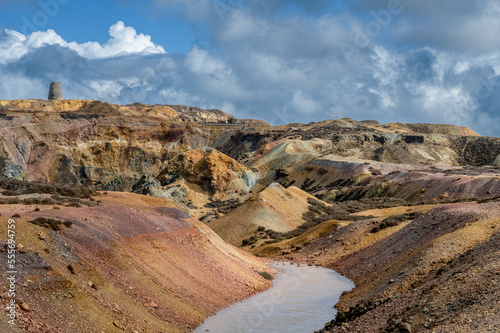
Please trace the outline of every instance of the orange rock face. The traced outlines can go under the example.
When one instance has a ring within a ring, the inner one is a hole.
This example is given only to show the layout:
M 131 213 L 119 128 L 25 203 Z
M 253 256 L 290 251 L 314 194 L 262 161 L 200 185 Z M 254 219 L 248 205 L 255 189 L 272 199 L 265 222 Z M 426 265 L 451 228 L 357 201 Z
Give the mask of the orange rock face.
M 214 195 L 218 198 L 222 198 L 227 196 L 231 196 L 237 191 L 250 191 L 257 181 L 257 177 L 251 170 L 229 157 L 211 148 L 191 150 L 183 153 L 172 159 L 168 164 L 167 168 L 160 173 L 158 180 L 164 185 L 170 184 L 181 178 L 191 183 L 198 185 L 204 190 L 210 194 Z

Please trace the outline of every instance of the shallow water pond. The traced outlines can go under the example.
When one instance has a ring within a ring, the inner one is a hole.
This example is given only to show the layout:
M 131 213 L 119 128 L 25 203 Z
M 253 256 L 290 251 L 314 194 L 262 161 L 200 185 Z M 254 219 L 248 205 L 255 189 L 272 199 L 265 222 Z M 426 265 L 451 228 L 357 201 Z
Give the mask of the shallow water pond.
M 216 315 L 206 319 L 204 323 L 194 332 L 199 333 L 205 332 L 220 333 L 268 333 L 272 332 L 281 333 L 310 333 L 323 328 L 325 323 L 334 318 L 336 311 L 332 308 L 338 301 L 343 291 L 350 290 L 354 287 L 353 282 L 330 269 L 306 266 L 300 267 L 294 264 L 275 263 L 270 266 L 280 271 L 273 283 L 273 287 L 268 290 L 220 311 Z

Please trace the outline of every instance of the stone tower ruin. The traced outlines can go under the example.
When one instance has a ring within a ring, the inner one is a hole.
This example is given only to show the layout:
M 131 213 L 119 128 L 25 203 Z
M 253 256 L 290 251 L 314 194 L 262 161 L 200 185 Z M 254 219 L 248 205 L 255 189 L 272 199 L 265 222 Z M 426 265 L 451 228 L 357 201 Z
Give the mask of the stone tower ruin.
M 48 97 L 49 100 L 59 100 L 63 99 L 63 97 L 62 86 L 60 82 L 52 82 L 50 85 Z

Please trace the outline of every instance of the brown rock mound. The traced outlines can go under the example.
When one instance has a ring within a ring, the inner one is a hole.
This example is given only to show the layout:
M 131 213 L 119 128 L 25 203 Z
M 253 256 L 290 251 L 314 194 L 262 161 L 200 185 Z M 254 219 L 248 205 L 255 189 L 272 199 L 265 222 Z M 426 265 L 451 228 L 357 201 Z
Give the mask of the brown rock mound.
M 158 178 L 162 186 L 167 186 L 181 179 L 183 179 L 190 183 L 200 186 L 204 191 L 218 199 L 234 196 L 234 192 L 247 192 L 251 190 L 256 183 L 257 179 L 256 175 L 249 169 L 231 158 L 211 148 L 202 148 L 188 151 L 173 158 L 165 169 L 160 172 Z

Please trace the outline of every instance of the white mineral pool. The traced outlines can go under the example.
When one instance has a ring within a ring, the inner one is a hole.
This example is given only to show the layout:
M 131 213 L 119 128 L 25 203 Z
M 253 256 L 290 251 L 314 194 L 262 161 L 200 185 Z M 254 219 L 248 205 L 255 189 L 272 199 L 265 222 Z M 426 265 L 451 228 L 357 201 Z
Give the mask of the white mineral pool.
M 326 268 L 306 266 L 300 267 L 293 264 L 276 263 L 270 266 L 280 271 L 273 283 L 273 287 L 266 291 L 229 307 L 206 319 L 203 324 L 194 333 L 210 332 L 215 333 L 269 333 L 273 332 L 280 333 L 310 333 L 323 328 L 325 324 L 335 317 L 336 311 L 333 307 L 338 301 L 343 291 L 351 290 L 354 286 L 353 282 L 334 271 Z

